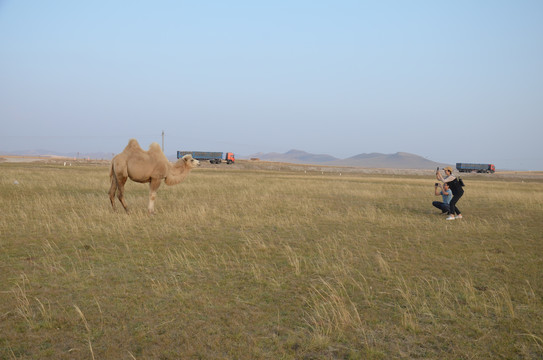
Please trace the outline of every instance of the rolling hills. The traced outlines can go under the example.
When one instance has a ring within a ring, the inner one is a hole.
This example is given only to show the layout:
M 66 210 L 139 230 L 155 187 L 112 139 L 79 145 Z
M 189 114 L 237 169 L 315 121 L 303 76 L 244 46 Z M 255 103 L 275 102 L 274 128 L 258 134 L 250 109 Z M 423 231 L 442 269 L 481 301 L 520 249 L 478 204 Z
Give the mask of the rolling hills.
M 299 150 L 293 150 L 282 153 L 273 152 L 269 153 L 257 153 L 247 156 L 236 154 L 238 159 L 244 159 L 257 158 L 264 161 L 283 162 L 287 163 L 317 165 L 354 167 L 375 168 L 414 169 L 432 169 L 438 166 L 442 167 L 450 164 L 439 163 L 427 159 L 418 155 L 404 152 L 398 152 L 393 154 L 373 153 L 362 153 L 348 158 L 342 159 L 326 154 L 314 154 Z M 88 153 L 61 153 L 48 150 L 30 150 L 15 153 L 5 152 L 0 152 L 0 154 L 11 155 L 22 155 L 29 156 L 33 155 L 48 156 L 58 156 L 70 158 L 85 159 L 95 159 L 110 160 L 114 154 L 102 152 Z M 167 157 L 172 161 L 176 160 L 176 155 L 171 155 Z
M 402 152 L 398 152 L 393 154 L 371 153 L 363 153 L 345 159 L 341 159 L 325 154 L 313 154 L 299 150 L 291 150 L 285 153 L 257 153 L 250 156 L 250 158 L 259 158 L 259 160 L 285 162 L 303 164 L 328 165 L 333 166 L 350 166 L 357 167 L 380 168 L 417 169 L 431 169 L 438 166 L 442 167 L 449 164 L 445 164 L 432 161 L 418 155 Z

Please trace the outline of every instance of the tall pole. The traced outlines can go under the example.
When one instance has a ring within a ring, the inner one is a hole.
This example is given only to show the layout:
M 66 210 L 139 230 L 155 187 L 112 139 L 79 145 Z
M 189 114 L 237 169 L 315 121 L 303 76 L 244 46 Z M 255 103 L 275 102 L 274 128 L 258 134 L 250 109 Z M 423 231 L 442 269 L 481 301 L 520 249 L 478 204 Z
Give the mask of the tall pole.
M 162 150 L 164 153 L 164 129 L 162 132 Z

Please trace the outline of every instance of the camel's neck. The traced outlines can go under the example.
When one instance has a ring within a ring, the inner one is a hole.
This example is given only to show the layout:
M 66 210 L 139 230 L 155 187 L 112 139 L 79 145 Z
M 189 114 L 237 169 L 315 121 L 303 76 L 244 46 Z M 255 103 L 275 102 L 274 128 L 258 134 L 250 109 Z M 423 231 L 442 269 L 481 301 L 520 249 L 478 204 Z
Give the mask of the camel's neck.
M 178 184 L 184 180 L 186 178 L 190 171 L 185 165 L 185 164 L 180 161 L 179 161 L 172 165 L 170 163 L 170 170 L 168 175 L 165 179 L 165 183 L 168 185 L 174 185 Z

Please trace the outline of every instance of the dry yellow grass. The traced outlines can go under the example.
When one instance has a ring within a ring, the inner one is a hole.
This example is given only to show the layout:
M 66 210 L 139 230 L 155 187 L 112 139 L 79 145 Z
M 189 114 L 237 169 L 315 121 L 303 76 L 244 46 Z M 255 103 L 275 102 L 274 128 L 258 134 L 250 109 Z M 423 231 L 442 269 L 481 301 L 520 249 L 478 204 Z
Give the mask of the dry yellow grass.
M 161 187 L 154 216 L 147 216 L 147 186 L 129 182 L 125 193 L 133 213 L 112 212 L 107 195 L 108 175 L 107 166 L 60 166 L 44 164 L 1 164 L 0 191 L 0 359 L 75 359 L 280 358 L 337 358 L 370 359 L 409 358 L 442 359 L 535 359 L 543 357 L 543 238 L 543 195 L 537 190 L 542 180 L 480 176 L 467 176 L 466 194 L 459 204 L 465 216 L 462 221 L 447 222 L 432 208 L 434 179 L 422 175 L 372 174 L 290 170 L 286 166 L 273 171 L 236 167 L 197 168 L 182 186 Z

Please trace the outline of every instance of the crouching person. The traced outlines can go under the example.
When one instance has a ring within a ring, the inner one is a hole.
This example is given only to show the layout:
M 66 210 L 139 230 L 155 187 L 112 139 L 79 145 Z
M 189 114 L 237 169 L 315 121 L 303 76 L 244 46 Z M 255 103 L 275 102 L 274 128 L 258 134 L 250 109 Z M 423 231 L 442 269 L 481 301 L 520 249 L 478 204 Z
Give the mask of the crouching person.
M 450 202 L 453 196 L 452 192 L 449 187 L 449 186 L 446 182 L 442 185 L 438 183 L 435 183 L 435 195 L 438 196 L 442 196 L 442 202 L 437 201 L 433 201 L 432 205 L 442 211 L 442 214 L 448 214 L 450 210 Z

